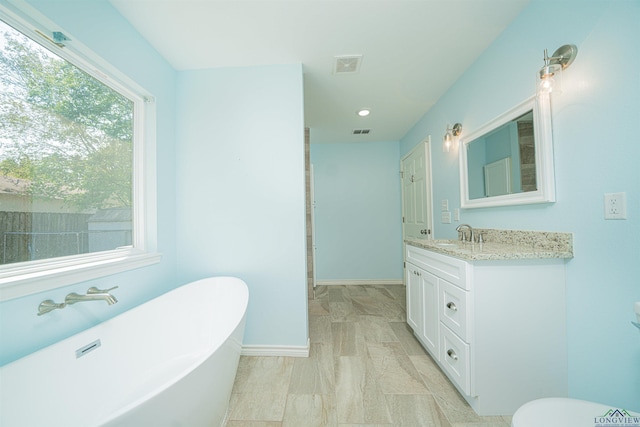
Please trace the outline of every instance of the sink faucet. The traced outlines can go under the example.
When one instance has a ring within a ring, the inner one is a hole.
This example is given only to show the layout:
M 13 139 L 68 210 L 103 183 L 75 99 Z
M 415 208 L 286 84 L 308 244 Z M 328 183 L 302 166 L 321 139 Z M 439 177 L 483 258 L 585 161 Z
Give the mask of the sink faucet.
M 466 224 L 460 224 L 455 230 L 461 233 L 461 240 L 463 241 L 474 242 L 473 229 L 470 225 Z
M 106 301 L 108 305 L 113 305 L 119 301 L 112 295 L 108 292 L 118 287 L 117 286 L 107 290 L 103 290 L 93 287 L 88 290 L 86 295 L 81 295 L 74 292 L 67 295 L 65 299 L 65 304 L 70 305 L 74 304 L 78 302 L 103 300 Z

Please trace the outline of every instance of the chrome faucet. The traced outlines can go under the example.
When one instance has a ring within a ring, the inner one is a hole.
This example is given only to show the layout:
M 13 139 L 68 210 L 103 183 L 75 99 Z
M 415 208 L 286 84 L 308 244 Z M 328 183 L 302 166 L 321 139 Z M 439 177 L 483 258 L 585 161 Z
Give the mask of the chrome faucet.
M 53 300 L 49 299 L 48 300 L 42 301 L 39 306 L 37 315 L 40 316 L 56 309 L 61 309 L 66 307 L 66 303 L 55 303 Z
M 474 234 L 473 229 L 470 225 L 466 224 L 460 224 L 456 229 L 460 234 L 461 232 L 460 240 L 464 241 L 473 242 L 474 242 Z
M 74 304 L 78 302 L 103 300 L 107 302 L 108 305 L 112 305 L 118 302 L 118 301 L 114 296 L 109 293 L 112 290 L 117 288 L 117 286 L 106 290 L 103 290 L 93 287 L 88 290 L 86 295 L 81 295 L 74 292 L 69 294 L 65 297 L 65 304 L 70 305 Z

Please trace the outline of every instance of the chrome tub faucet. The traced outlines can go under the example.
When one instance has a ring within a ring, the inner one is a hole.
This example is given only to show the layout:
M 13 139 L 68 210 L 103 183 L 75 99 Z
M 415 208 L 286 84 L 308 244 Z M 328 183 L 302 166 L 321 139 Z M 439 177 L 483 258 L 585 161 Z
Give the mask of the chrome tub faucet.
M 88 290 L 86 295 L 81 295 L 74 292 L 69 294 L 65 297 L 65 304 L 70 305 L 74 304 L 78 302 L 91 301 L 97 301 L 101 300 L 106 301 L 108 305 L 112 305 L 118 302 L 118 301 L 114 296 L 109 293 L 112 290 L 117 288 L 117 286 L 106 290 L 103 290 L 93 287 Z
M 97 301 L 101 300 L 106 301 L 108 305 L 113 305 L 119 301 L 109 292 L 119 287 L 117 286 L 108 289 L 104 290 L 94 287 L 88 288 L 86 295 L 81 295 L 74 292 L 67 295 L 64 302 L 58 303 L 50 299 L 41 302 L 38 307 L 38 316 L 45 314 L 57 309 L 62 309 L 69 305 L 79 302 L 90 301 Z

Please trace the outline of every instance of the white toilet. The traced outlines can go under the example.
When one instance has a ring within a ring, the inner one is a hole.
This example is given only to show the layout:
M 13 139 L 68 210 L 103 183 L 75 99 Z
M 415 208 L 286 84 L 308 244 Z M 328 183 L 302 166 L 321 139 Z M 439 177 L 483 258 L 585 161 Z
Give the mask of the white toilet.
M 611 425 L 640 426 L 640 414 L 597 403 L 567 398 L 545 398 L 526 403 L 517 410 L 512 419 L 512 427 L 593 427 L 599 425 Z M 632 417 L 624 424 L 611 422 L 627 416 Z

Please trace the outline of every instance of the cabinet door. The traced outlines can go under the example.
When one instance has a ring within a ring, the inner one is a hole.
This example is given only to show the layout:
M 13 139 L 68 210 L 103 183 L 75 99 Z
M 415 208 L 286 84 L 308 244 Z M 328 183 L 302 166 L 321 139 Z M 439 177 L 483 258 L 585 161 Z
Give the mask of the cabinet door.
M 439 315 L 438 311 L 439 307 L 438 282 L 439 278 L 419 268 L 418 275 L 420 282 L 420 286 L 422 289 L 422 302 L 423 312 L 422 341 L 426 348 L 436 360 L 439 360 L 439 345 L 440 341 L 439 336 Z
M 419 271 L 420 269 L 409 263 L 407 263 L 405 272 L 406 278 L 406 312 L 407 322 L 417 336 L 420 337 L 423 333 L 422 287 L 420 280 Z

